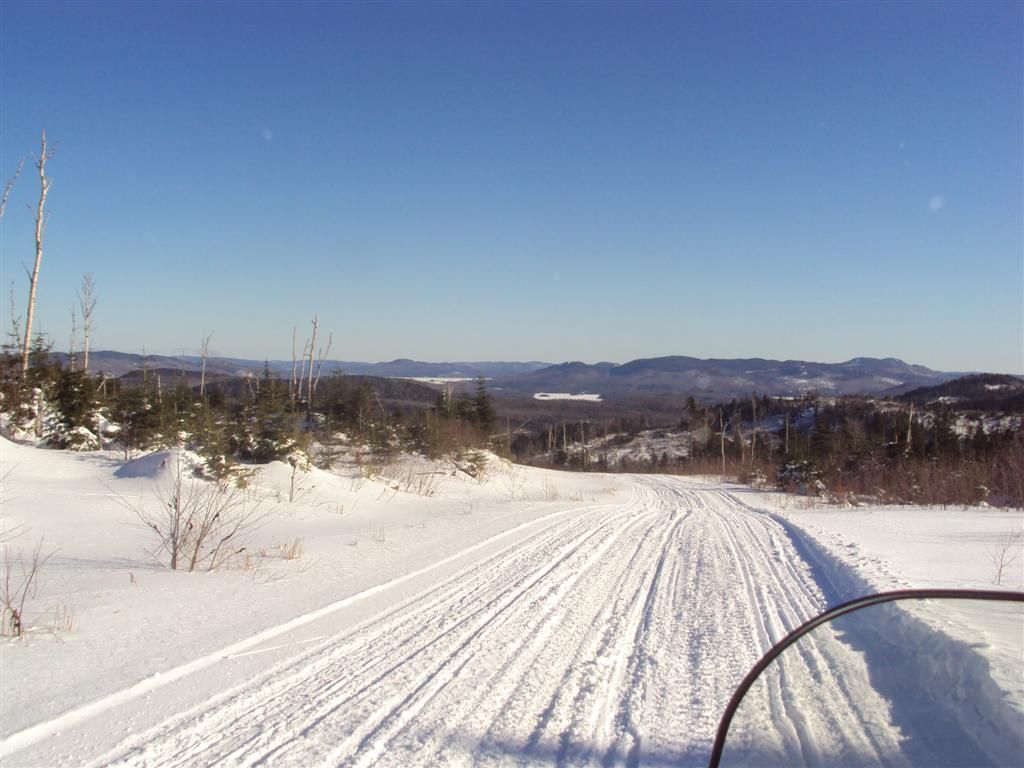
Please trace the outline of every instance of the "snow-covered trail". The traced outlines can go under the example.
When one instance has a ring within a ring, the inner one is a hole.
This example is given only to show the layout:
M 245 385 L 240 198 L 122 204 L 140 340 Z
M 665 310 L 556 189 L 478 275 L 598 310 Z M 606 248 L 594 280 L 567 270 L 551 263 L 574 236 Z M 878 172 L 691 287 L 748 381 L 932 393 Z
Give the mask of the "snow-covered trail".
M 773 641 L 824 607 L 824 597 L 784 529 L 770 517 L 748 509 L 728 494 L 668 478 L 638 478 L 632 498 L 621 506 L 592 509 L 561 520 L 347 634 L 322 643 L 195 708 L 131 737 L 97 762 L 171 766 L 200 764 L 313 765 L 704 765 L 718 718 L 736 683 Z M 823 695 L 842 701 L 851 695 L 825 677 Z M 791 716 L 773 695 L 771 719 L 777 722 Z M 790 727 L 798 750 L 805 724 Z

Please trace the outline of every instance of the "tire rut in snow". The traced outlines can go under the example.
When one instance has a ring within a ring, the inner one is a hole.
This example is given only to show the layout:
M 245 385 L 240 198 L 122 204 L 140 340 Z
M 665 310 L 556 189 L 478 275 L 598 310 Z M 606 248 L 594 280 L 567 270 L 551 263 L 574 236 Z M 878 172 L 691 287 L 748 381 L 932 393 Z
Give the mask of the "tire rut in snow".
M 125 762 L 164 765 L 187 764 L 201 756 L 204 762 L 223 760 L 230 764 L 254 764 L 288 744 L 301 743 L 306 757 L 290 752 L 296 764 L 320 759 L 344 738 L 336 733 L 324 742 L 311 737 L 316 726 L 334 712 L 342 710 L 361 723 L 372 713 L 374 697 L 403 690 L 414 681 L 423 658 L 430 675 L 431 654 L 442 654 L 447 644 L 456 643 L 459 631 L 472 630 L 474 620 L 502 613 L 494 607 L 516 602 L 517 584 L 539 570 L 547 570 L 589 539 L 615 529 L 619 517 L 646 513 L 641 505 L 632 502 L 610 514 L 582 515 L 542 531 L 526 541 L 474 567 L 420 599 L 331 646 L 315 649 L 215 703 L 164 723 L 157 732 L 135 740 L 144 743 L 123 754 Z
M 232 765 L 583 765 L 706 764 L 718 718 L 735 685 L 772 642 L 824 607 L 821 591 L 781 525 L 724 493 L 668 477 L 637 477 L 633 498 L 619 507 L 580 510 L 354 630 L 275 667 L 256 679 L 125 743 L 113 756 L 127 765 L 170 766 L 196 763 Z M 781 693 L 788 669 L 783 668 L 761 702 L 770 720 L 783 728 L 781 755 L 811 755 L 816 742 L 801 739 L 801 729 L 835 728 L 837 723 L 807 723 L 788 708 Z M 844 713 L 852 696 L 830 674 L 829 649 L 809 649 L 803 658 Z

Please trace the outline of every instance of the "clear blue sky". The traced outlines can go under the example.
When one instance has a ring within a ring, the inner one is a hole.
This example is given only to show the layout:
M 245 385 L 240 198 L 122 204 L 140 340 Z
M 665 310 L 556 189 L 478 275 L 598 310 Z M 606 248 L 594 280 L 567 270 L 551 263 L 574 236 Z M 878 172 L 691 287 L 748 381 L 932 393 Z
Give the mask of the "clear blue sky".
M 0 170 L 4 179 L 37 147 L 42 127 L 56 146 L 37 326 L 66 349 L 71 307 L 82 272 L 94 273 L 98 291 L 94 348 L 195 354 L 205 331 L 214 333 L 210 352 L 229 356 L 288 358 L 294 324 L 302 336 L 314 311 L 335 338 L 331 357 L 353 360 L 624 360 L 668 354 L 844 360 L 854 356 L 894 356 L 940 369 L 1024 372 L 1024 80 L 1022 3 L 265 3 L 65 3 L 4 1 L 0 5 Z M 15 282 L 15 310 L 23 314 L 33 243 L 31 204 L 39 189 L 29 166 L 16 187 L 2 226 L 3 328 L 9 329 L 8 287 Z

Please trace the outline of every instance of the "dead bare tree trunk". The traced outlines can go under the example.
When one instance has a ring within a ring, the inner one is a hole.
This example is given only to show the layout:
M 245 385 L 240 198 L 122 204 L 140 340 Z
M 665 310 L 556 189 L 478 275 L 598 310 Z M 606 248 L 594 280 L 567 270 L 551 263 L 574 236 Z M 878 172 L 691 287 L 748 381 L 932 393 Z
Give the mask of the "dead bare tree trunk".
M 41 140 L 41 151 L 36 163 L 40 179 L 40 195 L 37 208 L 35 233 L 36 251 L 34 266 L 30 279 L 30 287 L 26 318 L 26 325 L 22 353 L 21 372 L 23 378 L 27 376 L 29 361 L 30 346 L 40 268 L 43 251 L 43 235 L 45 231 L 47 219 L 45 212 L 45 201 L 52 183 L 45 173 L 45 166 L 47 161 L 53 154 L 53 150 L 47 148 L 45 129 L 43 130 Z
M 752 393 L 752 425 L 751 448 L 751 459 L 750 463 L 752 468 L 754 466 L 756 458 L 756 444 L 757 422 L 757 414 L 756 393 Z
M 914 413 L 914 404 L 911 402 L 906 438 L 906 443 L 905 454 L 909 456 L 912 450 L 912 428 Z
M 312 385 L 312 389 L 310 397 L 311 401 L 319 382 L 323 363 L 327 355 L 329 355 L 333 339 L 333 334 L 331 333 L 328 340 L 326 350 L 321 349 L 318 353 L 318 360 L 315 378 Z
M 78 328 L 77 323 L 76 309 L 73 305 L 70 309 L 71 317 L 71 328 L 69 340 L 68 357 L 69 371 L 75 372 L 75 348 L 77 344 L 77 332 Z
M 209 342 L 213 334 L 212 332 L 203 337 L 201 344 L 201 366 L 200 397 L 202 399 L 205 393 L 205 375 Z
M 308 341 L 305 340 L 301 358 L 301 365 L 298 378 L 297 397 L 301 401 L 303 390 L 303 386 L 306 379 L 306 367 L 308 356 L 307 350 L 308 346 Z
M 721 472 L 724 477 L 726 464 L 725 443 L 724 418 L 723 410 L 720 408 L 720 423 L 721 445 Z
M 293 406 L 297 398 L 296 379 L 297 356 L 296 355 L 296 337 L 297 327 L 293 325 L 292 352 L 292 366 L 289 387 L 289 397 Z
M 15 315 L 15 297 L 14 284 L 12 280 L 9 295 L 9 299 L 10 317 L 12 329 L 9 335 L 11 340 L 10 345 L 12 349 L 20 349 L 22 339 L 20 329 L 20 323 L 21 317 Z
M 318 326 L 318 314 L 315 314 L 312 323 L 312 336 L 309 347 L 309 365 L 307 391 L 307 401 L 308 399 L 307 411 L 312 411 L 313 389 L 314 361 L 314 353 L 316 346 L 316 341 Z
M 91 274 L 87 273 L 82 276 L 81 286 L 78 294 L 82 317 L 83 343 L 82 349 L 83 355 L 83 370 L 87 375 L 89 368 L 89 354 L 93 312 L 96 303 L 95 292 L 95 280 Z

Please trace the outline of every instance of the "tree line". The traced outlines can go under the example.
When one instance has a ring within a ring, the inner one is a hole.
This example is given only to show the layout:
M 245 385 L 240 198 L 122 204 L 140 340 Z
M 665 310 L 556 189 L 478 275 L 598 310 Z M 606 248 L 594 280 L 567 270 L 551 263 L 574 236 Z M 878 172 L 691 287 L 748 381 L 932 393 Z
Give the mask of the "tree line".
M 132 375 L 115 378 L 70 365 L 55 356 L 41 336 L 31 346 L 28 371 L 22 376 L 18 352 L 9 348 L 0 355 L 0 398 L 9 433 L 20 433 L 55 448 L 82 449 L 117 447 L 127 458 L 139 452 L 174 445 L 186 447 L 205 457 L 211 472 L 222 475 L 238 462 L 263 463 L 275 460 L 293 460 L 297 453 L 328 466 L 340 448 L 354 446 L 378 460 L 406 450 L 437 456 L 488 446 L 498 418 L 484 379 L 479 379 L 473 393 L 456 395 L 444 390 L 432 404 L 385 402 L 371 377 L 350 377 L 335 372 L 320 376 L 317 385 L 297 392 L 294 382 L 277 376 L 266 364 L 261 376 L 204 379 L 200 385 L 191 384 L 182 371 L 143 369 Z
M 730 475 L 741 481 L 779 485 L 789 490 L 847 500 L 865 499 L 903 503 L 970 504 L 984 502 L 1024 506 L 1024 417 L 1015 412 L 967 410 L 949 402 L 922 403 L 854 396 L 824 398 L 812 393 L 799 398 L 775 398 L 763 395 L 704 405 L 689 397 L 676 424 L 651 424 L 642 417 L 555 422 L 517 431 L 510 444 L 516 460 L 537 465 L 578 470 Z M 672 456 L 663 451 L 617 461 L 608 459 L 615 449 L 656 427 L 673 429 L 684 450 Z

